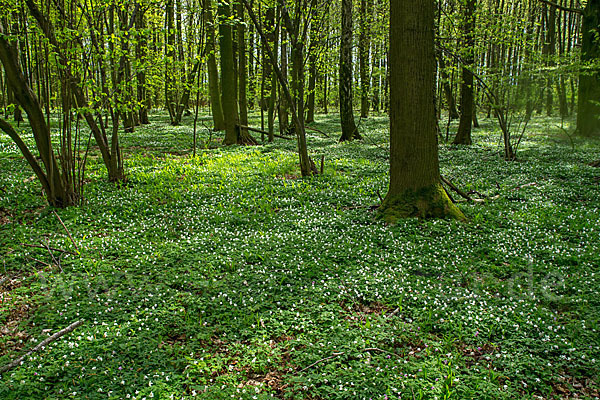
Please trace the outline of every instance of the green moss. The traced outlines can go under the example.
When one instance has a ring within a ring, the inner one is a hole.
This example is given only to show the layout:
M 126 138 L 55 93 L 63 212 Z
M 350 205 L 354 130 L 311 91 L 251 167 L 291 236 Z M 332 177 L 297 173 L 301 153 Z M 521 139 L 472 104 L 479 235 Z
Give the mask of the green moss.
M 399 220 L 409 218 L 432 219 L 444 218 L 462 221 L 466 221 L 466 217 L 451 201 L 440 183 L 432 186 L 420 189 L 416 191 L 410 190 L 400 194 L 386 197 L 380 209 L 380 218 L 390 223 L 395 223 Z

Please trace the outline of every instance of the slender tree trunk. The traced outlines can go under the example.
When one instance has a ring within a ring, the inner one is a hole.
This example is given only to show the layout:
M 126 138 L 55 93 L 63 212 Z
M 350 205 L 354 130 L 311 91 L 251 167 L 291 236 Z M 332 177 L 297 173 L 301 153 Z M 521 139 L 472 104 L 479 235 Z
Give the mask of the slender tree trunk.
M 143 31 L 146 27 L 143 7 L 140 7 L 137 15 L 135 24 L 138 35 L 135 50 L 136 57 L 143 67 L 137 69 L 137 100 L 140 105 L 139 114 L 139 120 L 141 124 L 149 124 L 147 101 L 147 90 L 145 66 L 147 62 L 147 39 L 146 35 Z
M 209 87 L 209 93 L 210 97 L 214 129 L 220 131 L 225 129 L 225 123 L 221 101 L 221 97 L 219 80 L 219 76 L 216 59 L 215 32 L 214 17 L 211 4 L 213 0 L 205 0 L 205 7 L 204 16 L 207 29 L 207 40 L 206 44 L 207 64 Z
M 171 123 L 174 124 L 176 112 L 175 99 L 176 96 L 175 91 L 174 79 L 175 63 L 175 38 L 174 15 L 174 0 L 167 0 L 165 8 L 166 29 L 165 33 L 166 37 L 165 50 L 165 107 L 169 113 Z
M 441 185 L 439 168 L 434 95 L 435 91 L 435 72 L 434 27 L 435 6 L 434 1 L 412 0 L 390 0 L 390 43 L 394 44 L 390 48 L 390 97 L 390 137 L 391 141 L 390 156 L 390 187 L 381 207 L 382 218 L 390 222 L 395 222 L 399 219 L 408 217 L 431 218 L 440 218 L 447 217 L 464 220 L 464 216 L 452 203 Z
M 442 88 L 448 104 L 449 117 L 452 121 L 460 117 L 456 106 L 456 102 L 452 91 L 451 80 L 447 72 L 443 53 L 438 51 L 438 59 L 439 69 L 441 77 Z
M 31 89 L 23 72 L 18 62 L 18 54 L 5 35 L 5 28 L 0 20 L 0 62 L 3 66 L 6 74 L 6 84 L 12 88 L 17 101 L 24 109 L 28 116 L 29 121 L 39 155 L 44 166 L 43 170 L 20 136 L 9 123 L 0 118 L 0 129 L 6 133 L 16 144 L 40 181 L 45 192 L 47 200 L 52 206 L 64 207 L 76 204 L 76 197 L 72 187 L 62 174 L 53 149 L 50 132 L 50 127 L 46 122 L 40 103 Z
M 372 23 L 371 17 L 373 4 L 373 0 L 360 0 L 360 26 L 359 49 L 359 64 L 360 72 L 361 94 L 361 118 L 368 118 L 369 114 L 370 70 L 369 72 L 371 32 L 370 28 Z
M 239 144 L 241 137 L 239 127 L 239 120 L 237 96 L 235 83 L 236 77 L 234 67 L 233 30 L 230 22 L 231 12 L 231 7 L 229 3 L 219 2 L 218 7 L 218 15 L 220 19 L 219 28 L 220 61 L 221 73 L 221 101 L 225 123 L 225 137 L 223 143 L 226 145 Z
M 342 21 L 341 25 L 342 29 L 340 52 L 339 90 L 340 104 L 340 113 L 342 133 L 340 142 L 361 138 L 355 123 L 353 111 L 352 72 L 352 0 L 342 0 L 341 10 L 342 14 Z
M 238 87 L 239 109 L 240 123 L 244 126 L 248 126 L 248 112 L 247 89 L 247 65 L 246 44 L 246 40 L 244 20 L 244 5 L 239 1 L 235 6 L 236 10 L 236 17 L 240 23 L 237 26 L 238 61 Z M 247 130 L 244 134 L 248 135 Z
M 474 66 L 474 39 L 475 17 L 476 0 L 466 0 L 463 16 L 464 54 L 464 64 L 462 70 L 462 85 L 461 89 L 460 120 L 458 130 L 455 138 L 452 144 L 471 145 L 472 141 L 471 135 L 473 115 L 473 85 L 474 81 L 473 74 L 471 70 Z

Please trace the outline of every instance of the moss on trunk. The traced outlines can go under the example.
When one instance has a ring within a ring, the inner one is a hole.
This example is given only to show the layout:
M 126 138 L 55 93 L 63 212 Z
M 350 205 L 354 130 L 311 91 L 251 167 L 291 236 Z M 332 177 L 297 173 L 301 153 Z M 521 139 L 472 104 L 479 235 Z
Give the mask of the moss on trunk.
M 445 218 L 462 221 L 466 221 L 464 214 L 452 203 L 441 184 L 431 186 L 416 190 L 407 190 L 402 193 L 386 196 L 380 208 L 380 217 L 384 220 L 390 223 L 396 223 L 399 219 L 410 218 L 430 219 Z

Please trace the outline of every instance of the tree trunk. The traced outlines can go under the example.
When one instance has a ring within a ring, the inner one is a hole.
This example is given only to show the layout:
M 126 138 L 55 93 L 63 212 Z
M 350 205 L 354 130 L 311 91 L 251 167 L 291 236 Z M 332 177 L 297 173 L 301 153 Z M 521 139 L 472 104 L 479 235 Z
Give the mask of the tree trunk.
M 247 67 L 246 44 L 244 18 L 244 5 L 239 1 L 235 6 L 236 10 L 236 17 L 240 23 L 237 26 L 238 61 L 238 91 L 240 124 L 244 126 L 248 126 L 248 112 L 247 89 Z M 248 135 L 247 130 L 244 135 Z
M 209 86 L 209 96 L 210 96 L 214 130 L 220 131 L 225 129 L 225 123 L 221 101 L 221 97 L 219 81 L 219 76 L 216 59 L 215 34 L 214 16 L 212 10 L 212 0 L 205 0 L 205 11 L 204 13 L 205 23 L 207 27 L 207 41 L 206 45 L 207 63 Z
M 439 69 L 441 77 L 442 82 L 442 89 L 446 98 L 447 104 L 448 102 L 449 117 L 452 121 L 460 117 L 456 106 L 456 102 L 452 91 L 451 80 L 446 69 L 446 67 L 443 53 L 440 51 L 438 54 L 438 59 Z M 454 71 L 452 75 L 454 76 Z
M 51 138 L 50 128 L 46 121 L 40 104 L 34 93 L 29 86 L 18 62 L 19 57 L 16 51 L 7 40 L 2 23 L 0 21 L 0 60 L 6 74 L 6 84 L 12 88 L 16 101 L 21 105 L 27 114 L 36 145 L 45 170 L 44 171 L 17 132 L 5 121 L 0 119 L 0 129 L 6 133 L 16 144 L 40 181 L 50 205 L 57 207 L 67 207 L 76 203 L 76 196 L 71 185 L 69 185 L 62 174 L 53 149 Z
M 427 218 L 439 218 L 448 217 L 465 221 L 464 215 L 452 203 L 441 185 L 439 168 L 434 95 L 435 91 L 434 17 L 435 9 L 434 0 L 390 0 L 390 9 L 390 90 L 390 181 L 389 190 L 381 207 L 382 218 L 393 223 L 402 218 L 412 217 Z
M 341 10 L 342 16 L 342 21 L 341 25 L 342 29 L 340 49 L 339 91 L 340 103 L 340 113 L 342 133 L 340 138 L 340 142 L 361 138 L 355 123 L 353 112 L 352 74 L 352 0 L 342 0 Z
M 452 144 L 467 145 L 472 145 L 472 140 L 471 133 L 472 129 L 473 111 L 473 85 L 474 79 L 471 69 L 474 65 L 474 39 L 475 17 L 476 0 L 466 0 L 463 16 L 464 54 L 464 64 L 462 70 L 461 102 L 460 107 L 460 120 L 458 130 L 455 138 Z
M 137 68 L 137 100 L 140 105 L 139 114 L 139 120 L 141 124 L 149 124 L 148 111 L 147 89 L 146 84 L 146 75 L 145 68 Z M 140 7 L 137 15 L 135 24 L 138 35 L 135 51 L 137 60 L 144 64 L 147 62 L 147 39 L 146 35 L 143 31 L 145 28 L 145 20 L 143 8 Z
M 579 77 L 579 90 L 577 124 L 577 130 L 579 135 L 587 137 L 600 135 L 600 73 L 597 67 L 584 64 L 593 63 L 600 58 L 600 27 L 600 0 L 588 0 L 583 14 L 582 29 L 582 39 L 581 60 L 584 65 Z
M 359 49 L 359 64 L 360 72 L 361 94 L 361 118 L 368 118 L 369 114 L 369 103 L 370 81 L 369 61 L 371 28 L 371 17 L 373 4 L 373 0 L 360 0 L 360 26 Z
M 167 0 L 165 8 L 166 8 L 166 12 L 165 17 L 166 21 L 165 62 L 165 107 L 169 113 L 171 123 L 174 123 L 176 111 L 175 98 L 176 97 L 174 83 L 175 59 L 175 38 L 174 15 L 174 0 Z
M 218 15 L 220 20 L 219 27 L 220 60 L 221 74 L 221 101 L 225 123 L 225 137 L 223 143 L 226 145 L 239 144 L 241 137 L 239 127 L 239 119 L 236 86 L 235 82 L 236 78 L 234 67 L 233 33 L 230 19 L 231 15 L 231 7 L 229 3 L 219 2 L 218 7 Z

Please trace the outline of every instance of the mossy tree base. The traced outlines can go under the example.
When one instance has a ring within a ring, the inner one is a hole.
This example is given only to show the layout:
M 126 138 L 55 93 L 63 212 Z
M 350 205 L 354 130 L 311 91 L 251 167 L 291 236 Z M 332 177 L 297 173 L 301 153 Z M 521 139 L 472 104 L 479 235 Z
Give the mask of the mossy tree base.
M 462 212 L 452 203 L 441 184 L 438 184 L 418 190 L 408 190 L 399 194 L 388 194 L 384 200 L 380 208 L 380 218 L 390 223 L 395 223 L 399 220 L 408 218 L 431 219 L 437 219 L 442 218 L 458 220 L 465 222 L 466 218 Z

